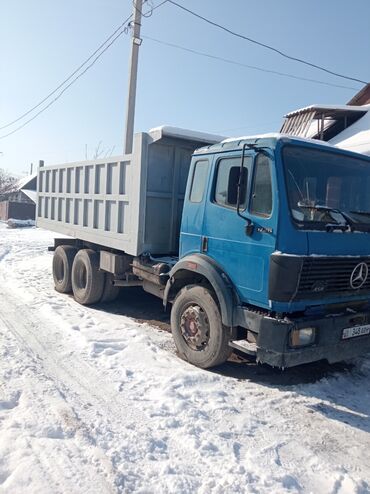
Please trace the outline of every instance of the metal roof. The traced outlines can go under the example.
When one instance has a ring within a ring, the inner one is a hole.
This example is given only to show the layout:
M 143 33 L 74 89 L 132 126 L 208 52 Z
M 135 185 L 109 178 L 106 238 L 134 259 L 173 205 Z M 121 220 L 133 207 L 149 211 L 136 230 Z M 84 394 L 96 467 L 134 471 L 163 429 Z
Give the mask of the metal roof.
M 317 105 L 312 105 L 298 109 L 288 113 L 283 117 L 288 118 L 301 114 L 314 111 L 317 114 L 325 113 L 327 115 L 331 115 L 341 113 L 339 114 L 356 112 L 364 114 L 369 108 L 349 105 L 325 105 L 319 104 Z
M 301 137 L 307 137 L 327 141 L 365 115 L 370 108 L 366 106 L 361 107 L 348 105 L 313 105 L 299 109 L 289 113 L 285 116 L 285 120 L 281 128 L 281 132 L 290 135 Z

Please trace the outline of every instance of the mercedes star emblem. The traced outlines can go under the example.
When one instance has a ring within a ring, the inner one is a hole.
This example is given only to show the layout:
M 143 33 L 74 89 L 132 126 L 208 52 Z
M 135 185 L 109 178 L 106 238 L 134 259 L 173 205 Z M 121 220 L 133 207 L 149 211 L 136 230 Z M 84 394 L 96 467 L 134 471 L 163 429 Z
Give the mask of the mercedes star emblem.
M 369 270 L 367 264 L 364 262 L 360 262 L 362 263 L 357 264 L 355 268 L 353 270 L 350 279 L 350 285 L 352 289 L 358 289 L 362 287 L 366 281 L 368 276 L 368 272 Z

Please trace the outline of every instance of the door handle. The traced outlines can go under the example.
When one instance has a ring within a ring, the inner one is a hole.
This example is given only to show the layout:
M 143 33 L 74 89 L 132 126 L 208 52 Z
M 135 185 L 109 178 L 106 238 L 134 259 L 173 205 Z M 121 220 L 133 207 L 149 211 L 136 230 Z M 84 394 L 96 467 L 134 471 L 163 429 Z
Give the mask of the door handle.
M 202 238 L 201 249 L 202 252 L 207 252 L 208 250 L 208 237 L 203 236 Z

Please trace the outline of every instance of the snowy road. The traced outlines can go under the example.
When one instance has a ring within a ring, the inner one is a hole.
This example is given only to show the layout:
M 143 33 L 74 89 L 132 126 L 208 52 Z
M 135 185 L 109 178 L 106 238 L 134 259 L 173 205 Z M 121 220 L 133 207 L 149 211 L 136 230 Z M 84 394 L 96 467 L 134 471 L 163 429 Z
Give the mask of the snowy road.
M 355 366 L 317 367 L 289 371 L 283 374 L 251 364 L 226 364 L 216 372 L 201 371 L 176 358 L 170 334 L 119 314 L 120 302 L 103 307 L 87 308 L 77 305 L 71 297 L 58 294 L 53 289 L 51 273 L 51 255 L 46 249 L 52 242 L 52 234 L 38 229 L 11 230 L 0 225 L 0 493 L 125 493 L 299 493 L 364 494 L 370 491 L 370 358 L 360 359 Z

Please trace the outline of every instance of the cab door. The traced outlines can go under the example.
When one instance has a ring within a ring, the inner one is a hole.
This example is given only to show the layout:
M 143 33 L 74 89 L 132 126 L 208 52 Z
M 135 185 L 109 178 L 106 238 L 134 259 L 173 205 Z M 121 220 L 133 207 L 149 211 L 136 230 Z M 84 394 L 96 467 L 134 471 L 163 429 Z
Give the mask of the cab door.
M 202 248 L 203 228 L 203 222 L 206 199 L 206 192 L 208 187 L 210 170 L 210 162 L 208 156 L 198 156 L 193 159 L 189 172 L 189 177 L 186 190 L 181 224 L 180 237 L 180 257 L 193 253 L 200 253 Z
M 236 168 L 240 170 L 241 155 L 220 156 L 214 163 L 212 184 L 209 189 L 209 193 L 204 214 L 203 231 L 206 238 L 207 255 L 213 258 L 223 269 L 235 286 L 242 301 L 246 303 L 255 303 L 261 306 L 268 307 L 268 282 L 269 260 L 271 253 L 275 250 L 276 240 L 276 221 L 277 199 L 274 194 L 275 186 L 275 176 L 273 166 L 273 160 L 265 154 L 260 152 L 247 151 L 244 160 L 244 165 L 246 172 L 244 189 L 241 193 L 240 204 L 240 214 L 244 217 L 237 215 L 236 202 L 236 195 L 232 191 L 237 189 L 237 182 L 239 178 L 239 172 L 235 174 Z M 247 218 L 253 227 L 250 231 L 246 232 Z

